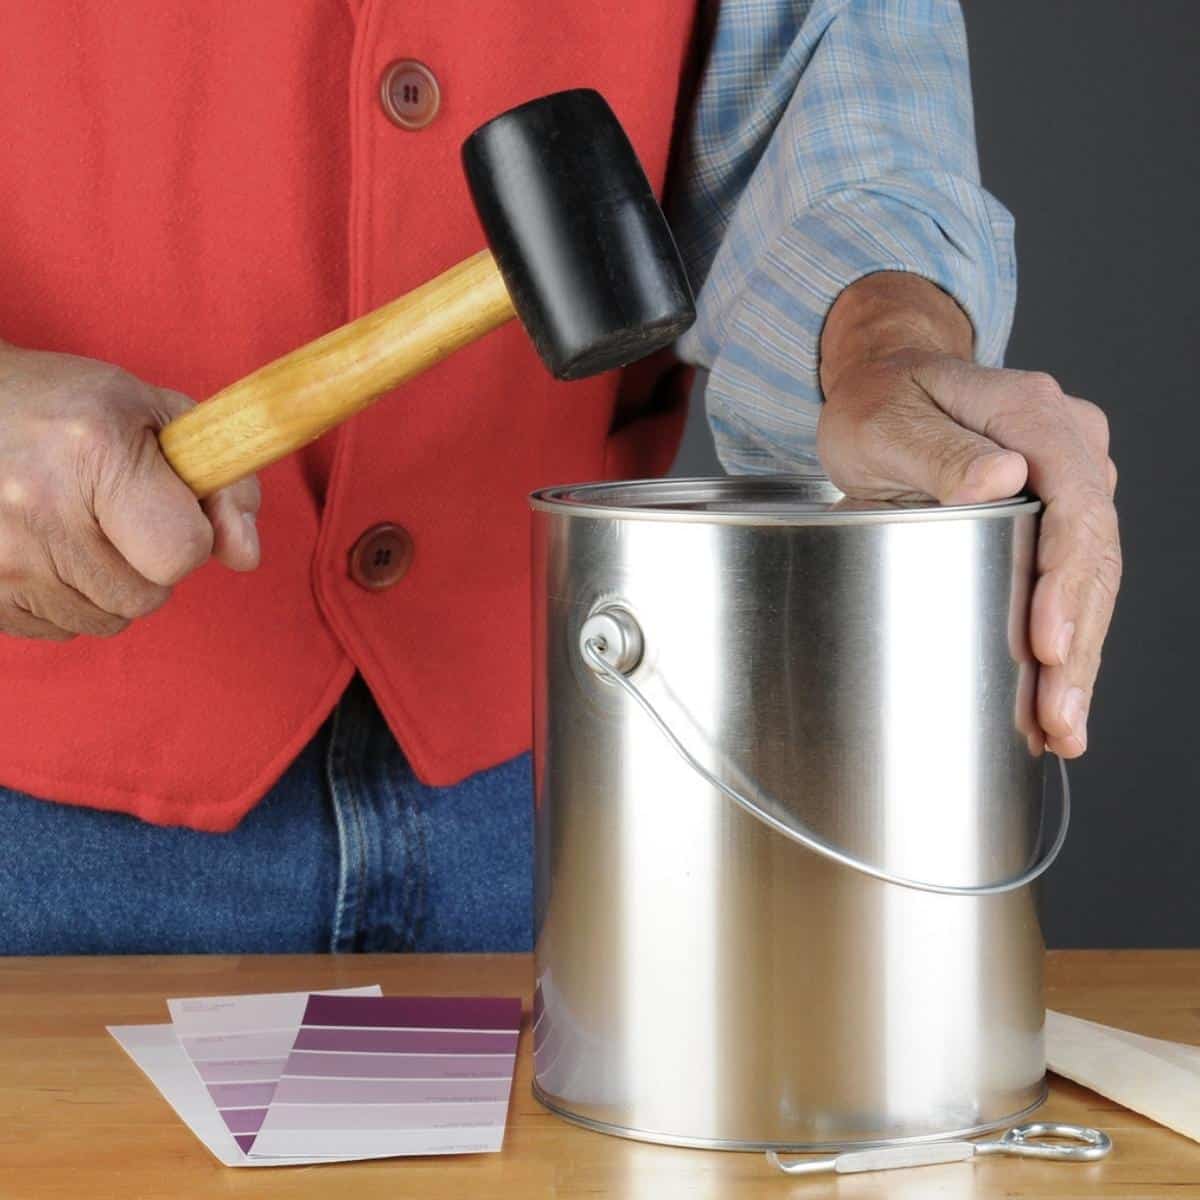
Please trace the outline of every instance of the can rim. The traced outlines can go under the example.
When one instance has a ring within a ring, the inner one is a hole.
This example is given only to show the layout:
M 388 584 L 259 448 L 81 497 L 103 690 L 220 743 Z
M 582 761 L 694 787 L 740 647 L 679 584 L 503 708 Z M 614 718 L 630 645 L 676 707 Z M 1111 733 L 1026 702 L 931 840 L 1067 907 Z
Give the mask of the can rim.
M 785 475 L 680 477 L 596 482 L 539 488 L 528 497 L 534 511 L 592 518 L 751 526 L 858 525 L 1006 518 L 1041 511 L 1040 500 L 1025 493 L 1013 498 L 967 505 L 941 505 L 932 500 L 900 503 L 846 501 L 854 507 L 838 507 L 846 498 L 824 475 L 798 473 Z M 803 491 L 821 494 L 824 499 L 800 501 L 797 507 L 751 511 L 720 507 L 721 500 L 740 494 L 744 499 L 779 500 Z M 640 493 L 649 497 L 646 503 L 635 502 Z M 634 497 L 634 502 L 621 503 L 621 496 Z M 704 502 L 705 508 L 685 507 Z

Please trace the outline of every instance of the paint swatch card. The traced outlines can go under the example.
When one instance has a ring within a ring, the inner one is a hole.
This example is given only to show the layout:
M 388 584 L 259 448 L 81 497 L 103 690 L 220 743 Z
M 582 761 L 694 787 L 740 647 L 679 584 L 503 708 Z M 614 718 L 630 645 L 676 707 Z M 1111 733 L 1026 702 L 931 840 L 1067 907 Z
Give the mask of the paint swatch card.
M 377 1157 L 486 1152 L 501 1149 L 522 1011 L 517 999 L 383 998 L 376 986 L 331 992 L 209 997 L 167 1001 L 173 1024 L 113 1027 L 108 1030 L 192 1130 L 221 1163 L 234 1167 L 304 1165 Z
M 109 1032 L 193 1133 L 222 1165 L 236 1168 L 296 1165 L 310 1165 L 315 1161 L 309 1156 L 298 1156 L 292 1159 L 250 1159 L 238 1146 L 179 1042 L 171 1025 L 161 1024 L 108 1027 Z
M 518 999 L 489 998 L 383 997 L 313 995 L 308 999 L 292 1049 L 247 1153 L 253 1159 L 291 1158 L 299 1155 L 363 1157 L 491 1152 L 501 1149 L 514 1068 L 521 1014 Z
M 265 1116 L 296 1037 L 310 993 L 308 992 L 172 999 L 167 1004 L 176 1035 L 228 1129 L 243 1152 L 248 1151 Z M 329 992 L 336 996 L 381 996 L 379 985 Z

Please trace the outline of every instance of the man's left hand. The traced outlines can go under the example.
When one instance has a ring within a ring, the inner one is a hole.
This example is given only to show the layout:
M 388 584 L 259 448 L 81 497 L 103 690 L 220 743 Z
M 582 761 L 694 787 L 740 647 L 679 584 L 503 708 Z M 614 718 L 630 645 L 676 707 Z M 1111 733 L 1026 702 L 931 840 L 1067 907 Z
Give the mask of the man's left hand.
M 894 499 L 921 493 L 948 505 L 978 503 L 1012 497 L 1027 488 L 1043 501 L 1035 584 L 1030 611 L 1030 645 L 1040 664 L 1036 714 L 1048 748 L 1065 757 L 1078 757 L 1086 749 L 1088 710 L 1121 577 L 1121 555 L 1114 498 L 1117 471 L 1110 457 L 1106 416 L 1094 404 L 1067 394 L 1046 374 L 981 367 L 970 361 L 970 325 L 952 300 L 923 280 L 881 274 L 844 291 L 831 313 L 822 340 L 822 381 L 825 398 L 818 431 L 818 455 L 835 485 L 859 498 Z

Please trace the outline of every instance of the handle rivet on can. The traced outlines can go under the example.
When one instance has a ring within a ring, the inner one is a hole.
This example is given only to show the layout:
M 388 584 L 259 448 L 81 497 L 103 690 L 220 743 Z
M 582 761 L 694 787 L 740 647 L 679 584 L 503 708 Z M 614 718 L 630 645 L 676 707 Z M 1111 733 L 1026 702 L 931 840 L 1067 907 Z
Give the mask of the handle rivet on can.
M 623 607 L 611 604 L 595 609 L 582 626 L 579 637 L 579 648 L 585 662 L 589 661 L 584 649 L 590 642 L 598 655 L 612 667 L 623 674 L 630 674 L 642 659 L 644 644 L 641 629 L 633 615 Z M 597 674 L 601 673 L 589 662 L 589 667 Z

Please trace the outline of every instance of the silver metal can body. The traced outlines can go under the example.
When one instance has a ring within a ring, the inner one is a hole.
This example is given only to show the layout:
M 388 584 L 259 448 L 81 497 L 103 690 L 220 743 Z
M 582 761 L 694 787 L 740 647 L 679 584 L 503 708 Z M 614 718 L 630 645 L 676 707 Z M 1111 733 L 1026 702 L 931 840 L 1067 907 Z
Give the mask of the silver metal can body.
M 534 496 L 534 637 L 537 973 L 535 1091 L 555 1111 L 598 1128 L 650 1140 L 720 1147 L 809 1149 L 930 1138 L 1000 1126 L 1044 1098 L 1042 941 L 1033 886 L 982 898 L 930 894 L 895 886 L 817 857 L 738 808 L 686 766 L 640 709 L 580 655 L 580 630 L 597 609 L 616 604 L 635 616 L 645 642 L 630 676 L 700 763 L 857 856 L 902 875 L 967 886 L 1021 871 L 1037 850 L 1042 800 L 1042 761 L 1029 747 L 1036 673 L 1025 640 L 1039 505 L 1029 500 L 967 509 L 841 509 L 823 480 L 659 481 L 553 490 Z

